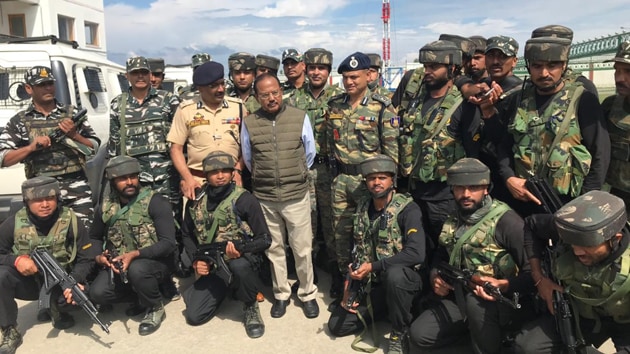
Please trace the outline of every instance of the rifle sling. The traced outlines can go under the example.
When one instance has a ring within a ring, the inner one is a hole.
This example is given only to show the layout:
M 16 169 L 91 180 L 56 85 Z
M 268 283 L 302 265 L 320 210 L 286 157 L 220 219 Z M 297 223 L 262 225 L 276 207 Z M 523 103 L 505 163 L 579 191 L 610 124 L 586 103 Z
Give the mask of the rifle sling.
M 362 332 L 358 335 L 355 338 L 351 344 L 351 348 L 356 351 L 367 353 L 372 353 L 379 349 L 380 345 L 379 346 L 378 336 L 376 330 L 372 303 L 370 295 L 371 287 L 371 281 L 372 277 L 370 274 L 365 288 L 368 314 L 371 319 L 371 323 L 373 346 L 363 347 L 358 346 L 358 343 L 362 341 L 363 337 L 368 330 L 368 326 L 364 318 L 361 314 L 360 311 L 356 311 L 356 314 L 363 326 Z

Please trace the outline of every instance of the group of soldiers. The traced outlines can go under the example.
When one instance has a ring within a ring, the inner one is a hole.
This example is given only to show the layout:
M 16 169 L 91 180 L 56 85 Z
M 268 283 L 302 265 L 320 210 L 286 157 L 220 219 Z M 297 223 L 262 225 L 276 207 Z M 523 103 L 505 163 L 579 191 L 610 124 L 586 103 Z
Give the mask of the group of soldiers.
M 573 32 L 565 26 L 551 25 L 535 29 L 523 52 L 530 78 L 523 80 L 513 75 L 519 44 L 512 38 L 500 35 L 488 38 L 445 34 L 419 49 L 420 68 L 407 72 L 393 95 L 379 85 L 382 62 L 376 54 L 352 53 L 338 64 L 343 88 L 328 83 L 334 57 L 328 49 L 286 50 L 281 58 L 238 52 L 228 58 L 228 81 L 223 66 L 204 53 L 192 56 L 193 84 L 177 94 L 160 89 L 166 70 L 162 59 L 129 58 L 126 65 L 129 88 L 112 101 L 106 172 L 110 193 L 93 202 L 85 173 L 85 161 L 98 150 L 100 142 L 77 108 L 56 102 L 51 69 L 39 65 L 26 72 L 24 86 L 33 99 L 29 107 L 12 118 L 0 135 L 0 160 L 2 168 L 23 162 L 27 179 L 22 186 L 24 207 L 0 226 L 0 303 L 1 353 L 13 353 L 21 343 L 15 299 L 37 300 L 42 279 L 29 254 L 38 248 L 48 249 L 103 312 L 119 301 L 131 302 L 127 316 L 143 315 L 138 334 L 153 334 L 165 318 L 164 303 L 181 297 L 171 278 L 195 273 L 195 283 L 181 294 L 186 305 L 184 316 L 190 326 L 208 322 L 229 293 L 243 303 L 243 320 L 248 337 L 260 338 L 266 329 L 257 304 L 265 276 L 270 274 L 274 299 L 270 317 L 283 317 L 294 291 L 307 318 L 319 317 L 314 253 L 325 252 L 323 268 L 331 274 L 329 331 L 334 337 L 359 333 L 351 348 L 363 351 L 375 350 L 359 346 L 372 322 L 386 318 L 392 325 L 386 353 L 471 351 L 477 353 L 582 352 L 611 338 L 618 352 L 630 352 L 630 256 L 627 223 L 630 110 L 630 42 L 622 43 L 613 60 L 617 93 L 600 103 L 594 84 L 567 66 Z M 52 319 L 54 328 L 68 328 L 75 323 L 67 311 L 75 301 L 70 290 L 55 289 L 49 309 L 37 317 Z M 568 299 L 568 321 L 556 326 L 562 296 Z M 298 281 L 291 286 L 288 279 L 291 252 Z M 277 75 L 281 63 L 288 81 L 281 83 Z

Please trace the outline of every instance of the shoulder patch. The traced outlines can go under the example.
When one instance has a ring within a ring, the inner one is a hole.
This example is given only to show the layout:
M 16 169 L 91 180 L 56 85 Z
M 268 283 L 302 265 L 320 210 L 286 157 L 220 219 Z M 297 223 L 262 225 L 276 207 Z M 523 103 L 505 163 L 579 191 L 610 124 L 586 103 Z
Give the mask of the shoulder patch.
M 390 99 L 387 97 L 377 93 L 376 93 L 372 95 L 372 99 L 382 103 L 382 104 L 386 106 L 390 106 L 391 104 L 391 99 Z
M 342 99 L 345 97 L 345 93 L 341 93 L 330 97 L 329 102 L 337 100 Z

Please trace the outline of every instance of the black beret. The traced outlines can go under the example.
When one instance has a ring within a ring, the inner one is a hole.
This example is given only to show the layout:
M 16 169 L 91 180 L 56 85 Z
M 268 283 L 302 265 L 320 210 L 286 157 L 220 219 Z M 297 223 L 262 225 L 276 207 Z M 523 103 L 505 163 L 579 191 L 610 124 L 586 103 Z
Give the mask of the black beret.
M 206 86 L 211 84 L 219 80 L 224 78 L 224 68 L 222 64 L 213 61 L 209 61 L 199 66 L 194 70 L 193 77 L 193 84 L 196 86 Z
M 370 59 L 366 54 L 359 52 L 355 52 L 342 61 L 338 68 L 338 73 L 341 74 L 348 71 L 354 71 L 358 70 L 369 69 L 371 63 Z

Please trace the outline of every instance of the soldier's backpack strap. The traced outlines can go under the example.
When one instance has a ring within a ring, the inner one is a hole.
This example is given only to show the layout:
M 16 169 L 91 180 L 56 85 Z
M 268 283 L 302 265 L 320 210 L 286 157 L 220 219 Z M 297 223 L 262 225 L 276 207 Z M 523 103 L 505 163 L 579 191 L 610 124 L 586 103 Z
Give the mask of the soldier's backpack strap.
M 562 123 L 548 150 L 544 155 L 542 159 L 542 162 L 539 166 L 537 171 L 536 176 L 545 176 L 547 172 L 547 163 L 552 151 L 553 147 L 559 144 L 561 140 L 568 131 L 571 118 L 577 109 L 578 102 L 581 95 L 584 91 L 584 86 L 577 86 L 571 97 L 570 103 L 568 108 L 566 112 L 565 118 Z
M 125 128 L 126 124 L 126 111 L 128 96 L 128 92 L 123 92 L 118 103 L 119 119 L 121 128 L 120 131 L 120 156 L 126 156 L 126 132 Z
M 391 105 L 391 99 L 385 96 L 376 93 L 372 95 L 372 99 L 373 99 L 381 103 L 381 108 L 379 112 L 378 121 L 377 128 L 378 126 L 378 131 L 379 139 L 381 142 L 383 141 L 382 136 L 382 127 L 383 115 L 386 108 Z M 381 145 L 381 151 L 383 151 L 383 147 Z

